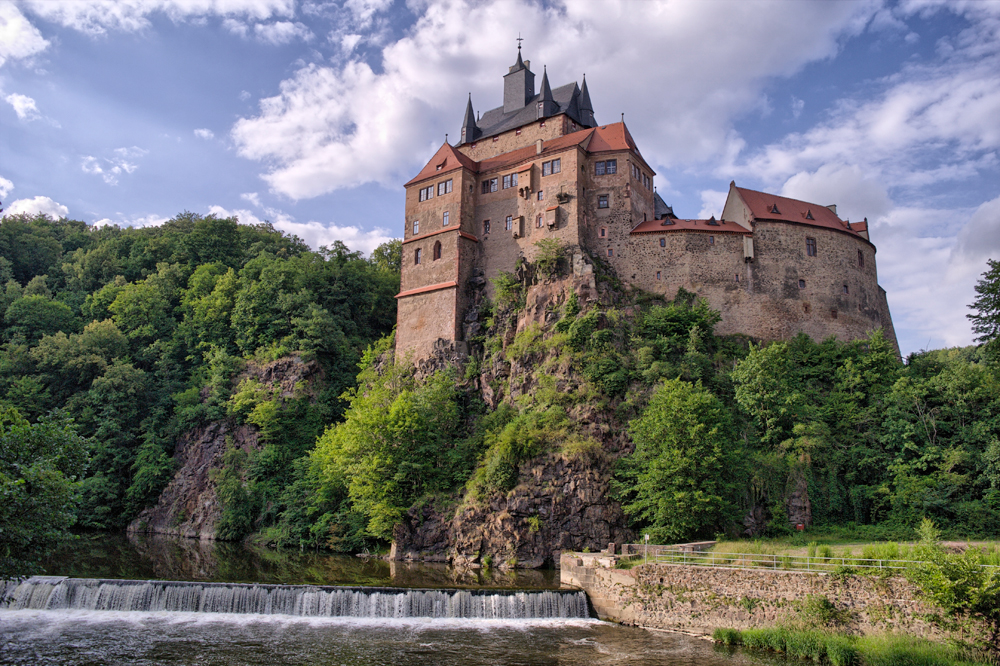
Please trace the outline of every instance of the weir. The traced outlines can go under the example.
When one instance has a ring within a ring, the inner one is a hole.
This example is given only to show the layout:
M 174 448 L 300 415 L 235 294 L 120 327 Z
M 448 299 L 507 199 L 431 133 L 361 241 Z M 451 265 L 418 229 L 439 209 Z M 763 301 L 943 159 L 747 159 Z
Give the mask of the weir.
M 588 618 L 589 610 L 586 594 L 580 591 L 422 589 L 156 581 L 33 577 L 19 583 L 8 583 L 1 597 L 6 600 L 0 607 L 9 610 L 163 611 L 180 612 L 282 615 L 311 617 L 395 618 L 533 619 Z

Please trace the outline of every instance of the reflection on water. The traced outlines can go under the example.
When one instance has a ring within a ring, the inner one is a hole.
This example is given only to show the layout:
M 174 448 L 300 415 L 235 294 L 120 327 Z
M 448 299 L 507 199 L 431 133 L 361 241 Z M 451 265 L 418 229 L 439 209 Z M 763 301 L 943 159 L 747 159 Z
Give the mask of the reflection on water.
M 235 543 L 204 541 L 156 535 L 85 534 L 65 545 L 44 564 L 45 574 L 83 578 L 150 579 L 162 580 L 334 585 L 367 585 L 401 587 L 470 587 L 552 589 L 559 587 L 558 571 L 538 570 L 502 572 L 466 569 L 458 570 L 442 564 L 402 563 L 314 552 L 270 549 Z
M 491 664 L 598 666 L 613 664 L 687 666 L 744 666 L 767 663 L 757 658 L 716 648 L 708 642 L 684 636 L 628 628 L 593 620 L 544 621 L 540 622 L 445 620 L 377 621 L 282 618 L 259 616 L 135 613 L 0 611 L 0 663 L 19 665 L 121 664 L 150 665 L 196 664 L 217 666 L 313 664 L 319 666 L 349 664 L 405 666 L 420 664 L 471 666 Z

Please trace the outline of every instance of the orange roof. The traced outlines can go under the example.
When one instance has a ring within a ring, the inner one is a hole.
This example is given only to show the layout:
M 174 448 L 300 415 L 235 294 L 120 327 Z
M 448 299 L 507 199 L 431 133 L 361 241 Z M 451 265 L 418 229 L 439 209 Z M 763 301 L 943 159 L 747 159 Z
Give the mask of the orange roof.
M 463 167 L 467 168 L 474 172 L 477 170 L 475 161 L 462 154 L 449 144 L 445 142 L 438 150 L 421 171 L 404 186 L 408 186 L 419 181 Z
M 532 145 L 476 162 L 464 155 L 449 144 L 445 143 L 418 174 L 405 185 L 407 186 L 461 167 L 465 167 L 474 172 L 481 173 L 513 166 L 534 160 L 539 156 L 536 147 Z M 584 129 L 552 139 L 544 141 L 541 156 L 576 146 L 581 146 L 589 152 L 601 152 L 630 150 L 642 160 L 634 141 L 623 122 L 593 128 Z
M 635 227 L 631 232 L 632 234 L 653 233 L 667 233 L 677 231 L 690 231 L 712 233 L 726 233 L 751 234 L 751 232 L 741 225 L 731 222 L 716 220 L 716 224 L 710 224 L 708 220 L 686 219 L 675 219 L 671 220 L 646 220 Z M 671 222 L 674 224 L 664 224 L 664 222 Z
M 856 223 L 850 226 L 826 206 L 797 200 L 757 191 L 736 187 L 737 191 L 756 219 L 784 221 L 837 230 L 857 235 L 859 228 Z

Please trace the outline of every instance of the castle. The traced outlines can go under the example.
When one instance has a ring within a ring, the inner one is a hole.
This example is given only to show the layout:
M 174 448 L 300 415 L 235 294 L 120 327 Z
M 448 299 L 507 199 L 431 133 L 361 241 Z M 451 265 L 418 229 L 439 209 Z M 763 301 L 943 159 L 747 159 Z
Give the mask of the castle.
M 406 186 L 405 223 L 396 340 L 397 353 L 426 358 L 441 342 L 462 344 L 464 317 L 474 301 L 476 284 L 492 290 L 488 279 L 514 270 L 519 259 L 534 260 L 540 239 L 554 239 L 574 255 L 573 267 L 578 276 L 592 271 L 592 257 L 613 270 L 622 282 L 672 298 L 681 287 L 705 299 L 722 317 L 715 330 L 721 334 L 742 333 L 761 340 L 787 339 L 803 331 L 817 341 L 832 336 L 842 340 L 859 339 L 878 326 L 895 347 L 896 341 L 884 290 L 877 284 L 876 249 L 869 239 L 867 222 L 841 221 L 834 205 L 819 205 L 731 185 L 719 219 L 679 219 L 654 190 L 654 175 L 623 122 L 597 125 L 586 80 L 552 89 L 544 72 L 537 94 L 529 60 L 523 62 L 519 46 L 517 59 L 504 77 L 503 105 L 476 117 L 470 95 L 457 145 L 443 144 L 426 165 Z

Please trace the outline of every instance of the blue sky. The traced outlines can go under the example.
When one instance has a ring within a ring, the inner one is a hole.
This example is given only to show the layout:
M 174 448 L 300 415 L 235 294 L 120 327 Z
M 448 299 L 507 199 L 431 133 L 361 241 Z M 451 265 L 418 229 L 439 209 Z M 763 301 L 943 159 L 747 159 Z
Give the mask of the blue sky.
M 0 0 L 0 196 L 7 212 L 40 211 L 100 224 L 155 225 L 182 211 L 238 215 L 245 223 L 266 219 L 317 247 L 339 239 L 364 252 L 402 231 L 403 187 L 445 138 L 457 136 L 468 92 L 479 112 L 501 104 L 503 74 L 515 58 L 518 32 L 536 73 L 546 64 L 554 87 L 587 76 L 599 123 L 624 119 L 654 169 L 659 191 L 681 217 L 719 215 L 729 182 L 824 204 L 836 203 L 842 218 L 869 218 L 879 269 L 903 351 L 969 344 L 973 339 L 965 314 L 987 259 L 1000 257 L 1000 2 L 981 0 L 794 2 L 671 1 L 607 2 L 309 0 Z

